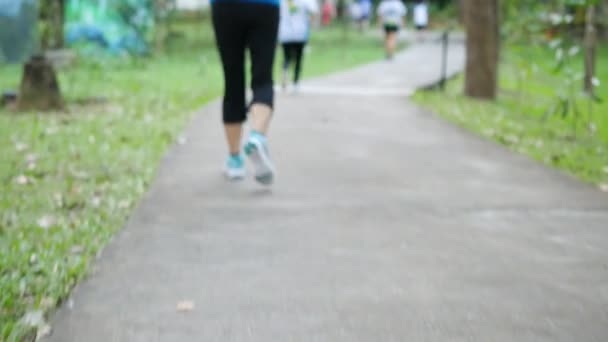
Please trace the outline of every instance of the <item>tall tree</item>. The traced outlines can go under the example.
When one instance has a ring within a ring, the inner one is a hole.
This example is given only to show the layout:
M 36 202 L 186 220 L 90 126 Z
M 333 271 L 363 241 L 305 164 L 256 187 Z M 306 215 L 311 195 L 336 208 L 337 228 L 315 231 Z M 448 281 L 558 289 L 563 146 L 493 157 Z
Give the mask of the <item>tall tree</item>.
M 596 5 L 591 4 L 587 7 L 586 16 L 586 20 L 584 40 L 585 56 L 585 66 L 584 89 L 586 93 L 593 95 L 594 88 L 595 68 L 597 41 L 597 34 L 595 25 L 596 11 Z
M 467 38 L 466 43 L 465 95 L 476 98 L 485 99 L 495 99 L 497 92 L 499 49 L 499 0 L 463 0 L 464 18 Z
M 58 49 L 63 48 L 64 44 L 65 5 L 65 0 L 44 0 L 40 2 L 41 41 L 42 49 Z
M 63 101 L 56 73 L 52 63 L 46 56 L 46 51 L 53 49 L 62 47 L 63 43 L 64 7 L 64 0 L 44 0 L 40 2 L 40 14 L 39 19 L 41 34 L 41 39 L 40 43 L 42 52 L 34 56 L 24 65 L 20 89 L 17 103 L 17 107 L 21 110 L 55 110 L 63 108 Z
M 607 21 L 608 15 L 608 0 L 604 0 L 600 6 L 601 11 L 600 12 L 598 17 L 603 19 L 602 20 L 600 24 L 601 24 L 603 31 L 603 39 L 608 42 L 608 19 Z

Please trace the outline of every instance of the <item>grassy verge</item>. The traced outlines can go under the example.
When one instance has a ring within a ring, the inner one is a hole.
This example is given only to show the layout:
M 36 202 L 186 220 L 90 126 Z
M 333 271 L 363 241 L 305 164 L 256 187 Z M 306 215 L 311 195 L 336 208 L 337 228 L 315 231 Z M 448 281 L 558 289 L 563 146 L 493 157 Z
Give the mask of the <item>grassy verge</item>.
M 345 31 L 345 29 L 337 25 L 313 33 L 305 57 L 303 69 L 303 77 L 312 77 L 322 75 L 340 69 L 347 69 L 360 64 L 379 59 L 384 58 L 383 44 L 379 34 L 377 38 L 373 33 L 375 29 L 371 29 L 367 32 L 361 33 L 353 29 Z M 278 70 L 282 61 L 280 50 L 277 57 L 276 69 Z
M 537 160 L 575 175 L 585 181 L 597 184 L 604 188 L 608 182 L 608 46 L 600 49 L 598 60 L 598 78 L 604 82 L 597 88 L 597 93 L 603 102 L 594 104 L 589 112 L 589 101 L 580 97 L 577 103 L 582 112 L 578 117 L 573 115 L 549 114 L 547 110 L 554 104 L 564 82 L 561 78 L 551 73 L 554 58 L 552 53 L 540 47 L 527 46 L 519 49 L 512 49 L 506 52 L 505 61 L 501 66 L 500 92 L 497 102 L 483 102 L 470 99 L 462 96 L 463 78 L 460 77 L 450 82 L 445 93 L 431 92 L 418 92 L 414 98 L 418 103 L 436 112 L 446 118 L 479 134 L 503 144 L 520 153 L 526 154 Z M 582 70 L 582 59 L 578 58 L 572 62 Z M 531 75 L 524 77 L 522 73 L 527 70 L 533 70 Z M 583 84 L 577 81 L 573 84 L 578 90 Z
M 60 71 L 60 83 L 70 109 L 63 113 L 13 113 L 0 109 L 0 280 L 0 341 L 22 341 L 33 330 L 19 322 L 26 313 L 39 312 L 45 314 L 61 302 L 84 275 L 95 256 L 124 222 L 152 179 L 161 156 L 174 141 L 193 111 L 221 93 L 222 85 L 220 66 L 208 23 L 179 26 L 180 35 L 168 45 L 167 51 L 145 59 L 80 59 L 79 63 Z M 375 38 L 352 34 L 343 42 L 340 29 L 328 29 L 315 34 L 305 66 L 305 76 L 318 75 L 368 62 L 382 56 L 381 45 Z M 0 89 L 17 89 L 21 69 L 14 66 L 0 66 Z M 105 97 L 104 103 L 81 105 L 79 99 Z

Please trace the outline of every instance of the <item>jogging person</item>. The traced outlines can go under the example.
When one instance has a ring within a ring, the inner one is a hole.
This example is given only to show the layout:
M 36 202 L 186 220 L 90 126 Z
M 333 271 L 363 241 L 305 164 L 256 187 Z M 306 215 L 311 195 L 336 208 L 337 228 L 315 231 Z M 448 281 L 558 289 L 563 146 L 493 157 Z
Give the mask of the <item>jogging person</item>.
M 408 10 L 400 0 L 382 0 L 377 10 L 377 14 L 379 18 L 379 21 L 383 26 L 385 33 L 385 50 L 387 59 L 392 59 L 397 45 L 397 36 Z
M 370 19 L 371 19 L 372 13 L 372 0 L 358 0 L 361 13 L 358 22 L 360 32 L 361 31 L 363 31 L 368 28 Z
M 311 23 L 314 15 L 318 13 L 318 6 L 316 0 L 281 0 L 281 6 L 279 32 L 279 40 L 283 46 L 284 58 L 282 85 L 284 89 L 287 88 L 288 74 L 292 61 L 295 65 L 293 84 L 294 90 L 298 90 L 298 85 L 301 73 L 304 48 L 309 39 Z
M 268 186 L 273 183 L 275 171 L 268 150 L 267 134 L 273 111 L 274 97 L 272 71 L 277 39 L 279 19 L 279 0 L 212 0 L 212 17 L 216 40 L 223 67 L 225 86 L 223 102 L 223 119 L 229 152 L 226 164 L 225 174 L 229 180 L 243 179 L 246 173 L 244 160 L 241 149 L 241 141 L 243 126 L 249 112 L 251 130 L 245 143 L 244 150 L 254 165 L 256 181 Z M 251 84 L 253 98 L 250 104 L 246 104 L 245 65 L 245 56 L 247 48 L 250 52 L 252 71 Z
M 417 0 L 414 6 L 413 11 L 414 22 L 416 29 L 418 32 L 418 40 L 421 41 L 423 37 L 422 32 L 427 28 L 429 21 L 429 11 L 428 4 L 423 0 Z
M 336 9 L 333 0 L 324 0 L 322 8 L 322 20 L 321 22 L 323 26 L 328 26 L 336 15 Z
M 429 13 L 428 4 L 423 0 L 417 0 L 413 10 L 414 14 L 414 23 L 417 30 L 423 30 L 427 28 L 429 20 Z

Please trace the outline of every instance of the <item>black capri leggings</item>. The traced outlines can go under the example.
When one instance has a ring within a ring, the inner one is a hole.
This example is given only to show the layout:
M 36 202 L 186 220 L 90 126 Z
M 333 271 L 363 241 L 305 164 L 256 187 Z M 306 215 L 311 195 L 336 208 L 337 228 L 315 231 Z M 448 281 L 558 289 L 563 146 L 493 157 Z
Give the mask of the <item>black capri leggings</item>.
M 292 61 L 296 61 L 295 62 L 294 83 L 298 83 L 300 78 L 301 70 L 303 56 L 303 52 L 306 42 L 288 42 L 282 44 L 283 48 L 284 56 L 284 62 L 283 66 L 284 70 L 288 70 Z
M 223 103 L 223 122 L 228 123 L 243 123 L 246 119 L 248 108 L 246 103 L 245 74 L 245 58 L 246 48 L 250 51 L 252 70 L 251 86 L 253 93 L 252 104 L 266 104 L 272 108 L 274 103 L 273 77 L 272 72 L 277 40 L 279 17 L 279 7 L 271 4 L 243 2 L 218 1 L 213 3 L 212 8 L 213 25 L 223 67 L 225 86 L 225 91 Z

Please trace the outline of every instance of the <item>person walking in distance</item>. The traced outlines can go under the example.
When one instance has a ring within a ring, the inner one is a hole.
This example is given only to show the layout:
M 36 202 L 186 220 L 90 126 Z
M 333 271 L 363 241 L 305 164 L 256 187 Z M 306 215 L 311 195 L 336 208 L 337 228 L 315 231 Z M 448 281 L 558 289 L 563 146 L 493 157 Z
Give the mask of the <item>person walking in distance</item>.
M 335 6 L 333 2 L 333 0 L 324 0 L 322 8 L 322 20 L 321 22 L 323 26 L 327 26 L 331 24 L 331 22 L 334 18 L 336 15 L 336 11 Z
M 407 9 L 401 0 L 382 0 L 377 10 L 377 14 L 379 18 L 379 21 L 383 27 L 385 32 L 385 50 L 387 59 L 392 59 L 396 49 L 398 33 L 401 27 L 402 23 L 404 23 L 407 12 Z
M 312 21 L 314 16 L 318 13 L 318 6 L 316 0 L 281 0 L 279 34 L 279 41 L 281 42 L 284 54 L 284 58 L 282 84 L 284 90 L 287 88 L 289 73 L 289 69 L 292 63 L 295 64 L 293 83 L 293 90 L 297 91 L 302 68 L 302 64 L 304 49 L 309 39 Z
M 422 30 L 423 31 L 427 28 L 429 20 L 429 11 L 428 4 L 423 0 L 416 0 L 413 10 L 414 24 L 418 33 L 418 42 L 423 40 Z
M 372 13 L 372 1 L 370 0 L 358 0 L 361 13 L 358 21 L 359 29 L 360 31 L 364 31 L 368 28 Z
M 243 125 L 247 118 L 248 112 L 251 129 L 245 143 L 244 151 L 254 165 L 256 181 L 267 186 L 273 183 L 275 176 L 275 170 L 269 154 L 267 135 L 273 112 L 274 96 L 272 72 L 277 40 L 279 20 L 279 0 L 212 0 L 212 18 L 216 41 L 223 67 L 225 86 L 223 101 L 223 120 L 229 153 L 226 163 L 225 174 L 229 180 L 237 180 L 245 178 L 245 163 L 241 147 Z M 247 48 L 250 54 L 252 75 L 251 82 L 253 98 L 250 104 L 246 104 L 245 65 L 245 57 Z

